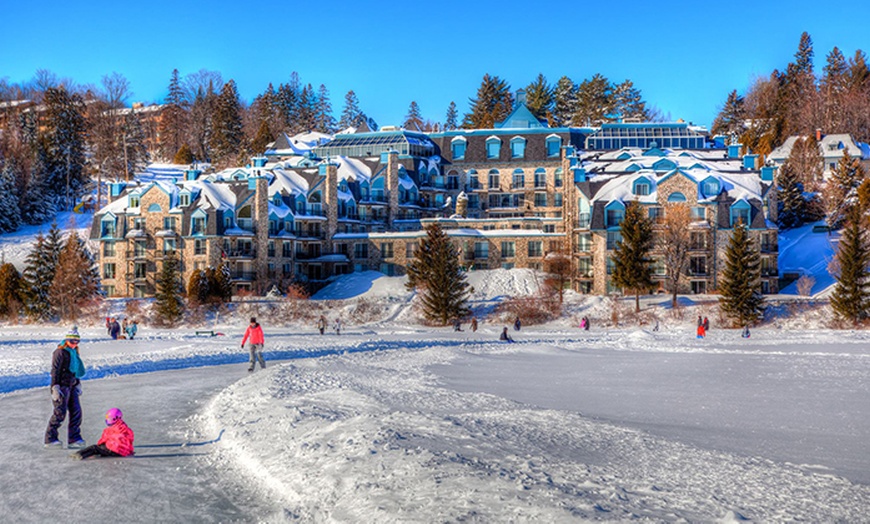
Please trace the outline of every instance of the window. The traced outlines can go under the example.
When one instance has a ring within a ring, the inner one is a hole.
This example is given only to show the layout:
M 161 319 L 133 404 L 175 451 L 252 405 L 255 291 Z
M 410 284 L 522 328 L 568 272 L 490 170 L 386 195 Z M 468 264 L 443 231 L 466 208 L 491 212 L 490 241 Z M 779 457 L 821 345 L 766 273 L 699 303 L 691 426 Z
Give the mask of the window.
M 509 258 L 515 256 L 515 242 L 509 241 L 501 241 L 501 254 L 502 258 Z
M 551 136 L 546 139 L 546 151 L 548 157 L 558 157 L 560 154 L 562 139 L 556 136 Z
M 174 253 L 176 250 L 176 239 L 172 238 L 165 238 L 163 244 L 163 253 Z
M 468 209 L 479 209 L 480 205 L 480 200 L 478 194 L 468 194 Z
M 205 234 L 205 217 L 194 217 L 192 220 L 192 228 L 191 234 L 195 235 L 198 234 Z
M 499 139 L 495 138 L 491 138 L 486 141 L 486 153 L 487 159 L 498 159 L 500 155 L 500 147 L 501 143 Z
M 512 177 L 512 189 L 521 189 L 525 187 L 525 183 L 524 174 L 523 170 L 518 169 L 513 172 Z
M 194 255 L 206 255 L 206 242 L 201 239 L 196 239 L 194 242 Z
M 146 254 L 146 241 L 136 241 L 134 244 L 134 257 L 144 257 Z
M 584 257 L 578 259 L 578 276 L 582 278 L 587 278 L 592 277 L 592 262 L 591 258 Z
M 116 229 L 116 224 L 114 219 L 107 220 L 103 220 L 101 223 L 102 227 L 101 237 L 115 237 Z
M 703 220 L 706 218 L 705 213 L 705 208 L 701 206 L 695 206 L 697 207 L 692 207 L 691 212 L 691 218 L 694 220 Z
M 354 259 L 363 259 L 368 258 L 368 243 L 354 243 Z
M 103 257 L 112 257 L 116 255 L 116 247 L 114 242 L 103 242 Z
M 146 278 L 147 268 L 147 264 L 143 262 L 139 262 L 134 264 L 134 278 L 139 279 Z
M 706 281 L 691 281 L 691 289 L 693 294 L 706 294 Z
M 606 227 L 618 227 L 624 219 L 624 210 L 620 208 L 613 208 L 607 210 L 606 215 Z
M 543 254 L 543 248 L 542 250 L 543 245 L 542 241 L 528 241 L 528 257 L 541 257 Z
M 554 204 L 552 204 L 556 207 L 561 207 L 563 204 L 563 194 L 558 192 L 554 194 Z
M 618 231 L 607 231 L 607 237 L 606 250 L 612 250 L 616 248 L 616 245 L 622 241 L 621 233 Z
M 706 241 L 707 235 L 703 232 L 691 232 L 690 237 L 690 245 L 691 249 L 706 249 Z
M 474 258 L 477 259 L 481 258 L 485 259 L 488 258 L 488 253 L 489 243 L 485 241 L 480 242 L 474 242 Z
M 459 176 L 454 173 L 449 173 L 447 179 L 447 190 L 459 190 Z
M 661 207 L 656 206 L 648 208 L 648 215 L 650 220 L 654 222 L 661 222 L 664 218 L 664 209 Z
M 287 258 L 291 258 L 292 256 L 292 242 L 290 242 L 284 241 L 286 242 L 282 242 L 282 257 Z
M 736 226 L 741 220 L 745 226 L 750 224 L 750 209 L 749 204 L 744 201 L 741 201 L 732 206 L 731 211 L 731 223 L 732 227 Z
M 559 168 L 555 170 L 554 175 L 554 186 L 558 188 L 563 186 L 563 172 L 561 168 Z
M 546 171 L 543 169 L 537 169 L 534 173 L 534 188 L 546 188 L 547 183 L 546 180 Z
M 534 198 L 534 205 L 537 207 L 547 207 L 547 193 L 535 193 Z
M 592 237 L 591 233 L 580 233 L 578 236 L 577 246 L 579 251 L 586 252 L 591 251 L 592 247 Z
M 451 145 L 452 157 L 455 160 L 459 160 L 464 159 L 467 145 L 465 140 L 454 140 Z
M 140 203 L 140 199 L 138 195 L 130 195 L 129 198 L 129 207 L 135 208 L 139 207 Z
M 145 219 L 141 217 L 137 217 L 132 220 L 132 229 L 139 230 L 144 230 L 145 228 Z
M 611 276 L 613 272 L 615 267 L 615 262 L 613 258 L 609 257 L 607 257 L 606 262 L 606 274 Z
M 638 196 L 645 196 L 649 195 L 650 189 L 650 185 L 645 182 L 639 182 L 635 184 L 634 190 L 635 188 L 634 194 Z
M 500 184 L 500 179 L 499 174 L 497 170 L 492 170 L 489 174 L 489 189 L 498 189 Z
M 654 259 L 651 265 L 653 275 L 660 276 L 666 276 L 666 267 L 663 259 Z
M 475 190 L 480 189 L 480 183 L 478 177 L 478 175 L 476 171 L 473 170 L 468 173 L 468 182 L 470 190 Z
M 719 183 L 715 180 L 708 180 L 703 183 L 702 191 L 706 197 L 714 197 L 718 195 L 719 191 Z
M 545 224 L 543 227 L 543 231 L 546 233 L 555 233 L 555 224 Z
M 103 279 L 115 279 L 115 267 L 116 267 L 114 263 L 107 263 L 103 265 Z
M 407 259 L 411 259 L 415 257 L 415 255 L 417 248 L 417 243 L 415 242 L 410 242 L 406 243 L 406 257 Z
M 115 286 L 113 285 L 103 285 L 102 288 L 103 292 L 105 296 L 111 297 L 115 295 Z
M 190 202 L 190 195 L 186 194 L 180 194 L 179 199 L 179 205 L 183 207 L 189 206 Z
M 393 258 L 394 254 L 393 243 L 381 243 L 380 247 L 381 253 L 382 258 Z
M 675 192 L 675 193 L 670 194 L 668 198 L 668 202 L 686 202 L 686 198 L 683 194 L 679 192 Z
M 524 158 L 525 152 L 526 140 L 519 137 L 517 137 L 512 139 L 510 143 L 511 147 L 511 157 L 515 159 L 520 158 Z
M 276 253 L 276 249 L 275 242 L 274 240 L 269 240 L 267 246 L 267 256 L 271 258 L 275 257 Z
M 707 274 L 706 265 L 706 256 L 694 256 L 690 258 L 690 264 L 689 269 L 691 275 L 700 276 L 704 276 Z

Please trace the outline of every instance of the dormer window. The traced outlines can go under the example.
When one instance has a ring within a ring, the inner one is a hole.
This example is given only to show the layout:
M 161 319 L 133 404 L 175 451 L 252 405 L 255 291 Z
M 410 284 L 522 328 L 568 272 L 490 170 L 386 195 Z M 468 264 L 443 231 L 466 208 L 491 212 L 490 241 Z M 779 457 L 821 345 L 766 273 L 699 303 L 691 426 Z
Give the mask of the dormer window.
M 458 137 L 453 139 L 451 143 L 451 148 L 452 158 L 455 160 L 459 160 L 464 159 L 467 145 L 466 140 L 462 137 Z
M 495 137 L 491 137 L 486 140 L 486 147 L 487 159 L 498 159 L 500 155 L 500 151 L 501 141 Z
M 511 140 L 510 144 L 511 146 L 511 158 L 515 159 L 524 158 L 525 152 L 526 140 L 520 137 L 516 137 Z
M 649 195 L 650 191 L 650 185 L 645 182 L 639 182 L 635 184 L 634 190 L 634 194 L 638 196 L 645 196 Z
M 546 139 L 546 149 L 548 157 L 556 157 L 560 156 L 562 141 L 561 137 L 555 136 L 551 136 Z
M 179 206 L 184 207 L 189 206 L 190 204 L 190 195 L 188 194 L 183 193 L 179 195 Z
M 140 205 L 140 197 L 137 195 L 130 195 L 129 198 L 129 207 L 134 208 L 139 207 Z
M 703 194 L 707 197 L 714 197 L 718 195 L 719 191 L 719 182 L 713 179 L 709 179 L 704 182 L 702 188 Z

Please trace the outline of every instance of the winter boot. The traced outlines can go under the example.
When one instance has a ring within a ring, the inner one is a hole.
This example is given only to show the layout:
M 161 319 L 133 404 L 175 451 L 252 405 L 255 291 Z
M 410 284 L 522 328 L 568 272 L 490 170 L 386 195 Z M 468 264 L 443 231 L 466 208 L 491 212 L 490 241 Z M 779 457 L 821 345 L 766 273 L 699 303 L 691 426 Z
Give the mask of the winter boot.
M 68 443 L 68 449 L 81 449 L 86 447 L 86 442 L 82 439 Z

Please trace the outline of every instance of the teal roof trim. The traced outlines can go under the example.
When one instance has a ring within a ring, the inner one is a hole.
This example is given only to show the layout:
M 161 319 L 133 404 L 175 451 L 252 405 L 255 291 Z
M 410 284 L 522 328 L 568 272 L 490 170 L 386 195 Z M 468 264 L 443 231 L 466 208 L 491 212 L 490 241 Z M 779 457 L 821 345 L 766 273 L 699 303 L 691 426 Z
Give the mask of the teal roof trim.
M 518 104 L 511 114 L 502 122 L 495 123 L 494 127 L 497 129 L 520 129 L 543 128 L 548 127 L 532 114 L 525 104 Z

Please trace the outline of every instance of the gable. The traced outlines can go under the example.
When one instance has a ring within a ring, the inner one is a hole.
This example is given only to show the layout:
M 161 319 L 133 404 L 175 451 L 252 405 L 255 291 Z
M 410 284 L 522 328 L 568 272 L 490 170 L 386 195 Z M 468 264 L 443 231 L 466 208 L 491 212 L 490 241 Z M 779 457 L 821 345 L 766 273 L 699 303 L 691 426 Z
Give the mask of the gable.
M 534 128 L 541 128 L 548 127 L 536 118 L 526 106 L 525 104 L 517 104 L 517 106 L 514 110 L 505 120 L 494 125 L 495 128 L 525 128 L 529 129 Z

